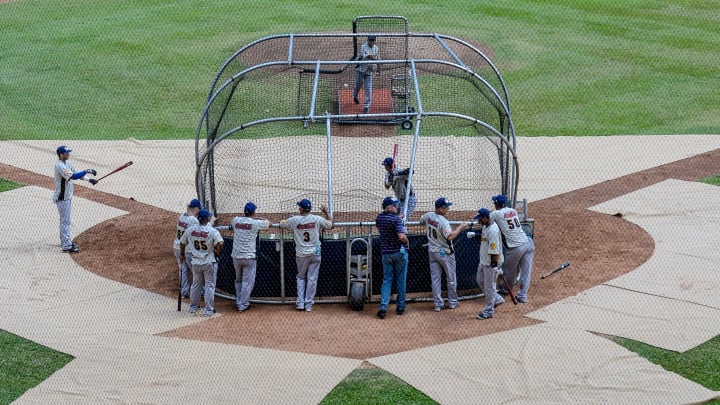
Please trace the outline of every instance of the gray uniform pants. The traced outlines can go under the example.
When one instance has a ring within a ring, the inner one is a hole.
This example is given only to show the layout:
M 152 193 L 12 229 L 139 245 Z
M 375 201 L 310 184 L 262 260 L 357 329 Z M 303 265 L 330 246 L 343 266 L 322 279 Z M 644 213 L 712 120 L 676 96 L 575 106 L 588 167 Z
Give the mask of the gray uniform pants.
M 443 271 L 446 275 L 447 285 L 448 303 L 452 306 L 456 306 L 458 302 L 456 274 L 456 262 L 454 254 L 446 254 L 443 252 L 429 252 L 429 263 L 431 276 L 433 300 L 435 307 L 444 307 L 444 302 L 442 295 L 442 289 L 441 280 Z
M 56 203 L 58 209 L 60 221 L 59 222 L 59 230 L 61 246 L 62 249 L 72 249 L 71 224 L 71 200 L 57 200 Z
M 489 316 L 494 316 L 494 307 L 503 303 L 504 299 L 497 293 L 496 288 L 497 275 L 491 266 L 479 264 L 476 279 L 477 284 L 481 287 L 484 293 L 484 300 L 485 304 L 483 309 L 483 313 Z
M 192 265 L 193 280 L 190 292 L 190 308 L 191 310 L 199 308 L 200 299 L 202 294 L 203 284 L 205 288 L 205 293 L 204 297 L 205 303 L 205 314 L 212 314 L 214 311 L 214 301 L 217 267 L 217 263 L 208 263 L 210 264 Z
M 233 258 L 233 264 L 235 271 L 236 304 L 239 311 L 243 311 L 248 308 L 250 304 L 249 302 L 252 291 L 254 287 L 256 276 L 257 258 Z
M 311 255 L 302 257 L 296 256 L 297 274 L 297 291 L 296 308 L 299 309 L 311 310 L 314 303 L 314 297 L 316 293 L 321 259 L 321 255 Z
M 511 248 L 503 248 L 504 259 L 503 268 L 506 280 L 511 286 L 514 285 L 518 272 L 520 275 L 520 288 L 516 295 L 519 300 L 527 301 L 533 263 L 535 247 L 532 239 L 528 237 L 528 242 L 517 247 Z

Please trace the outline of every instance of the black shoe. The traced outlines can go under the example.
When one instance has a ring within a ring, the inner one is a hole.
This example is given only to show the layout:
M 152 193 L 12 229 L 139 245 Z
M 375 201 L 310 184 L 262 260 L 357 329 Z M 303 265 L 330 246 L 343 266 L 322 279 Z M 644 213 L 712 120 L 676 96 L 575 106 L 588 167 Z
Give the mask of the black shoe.
M 403 315 L 405 310 L 403 309 L 396 309 L 397 316 L 398 315 Z
M 385 319 L 387 312 L 386 310 L 379 310 L 377 313 L 377 317 L 381 319 Z
M 77 243 L 73 242 L 72 245 L 73 248 L 79 248 L 79 245 Z
M 359 104 L 359 99 L 356 95 L 353 99 L 353 100 L 355 104 Z
M 67 249 L 62 249 L 62 252 L 67 253 L 78 253 L 80 248 L 74 245 L 71 248 Z
M 368 114 L 369 112 L 369 107 L 367 107 L 363 109 L 363 113 L 365 114 Z

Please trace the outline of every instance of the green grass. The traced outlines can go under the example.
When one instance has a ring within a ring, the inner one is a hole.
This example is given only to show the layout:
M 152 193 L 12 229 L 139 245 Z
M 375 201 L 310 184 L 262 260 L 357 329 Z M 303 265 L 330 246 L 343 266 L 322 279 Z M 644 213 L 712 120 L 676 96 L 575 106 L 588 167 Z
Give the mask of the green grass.
M 23 185 L 6 179 L 0 178 L 0 192 L 7 191 L 18 188 L 23 186 Z
M 55 351 L 0 329 L 0 404 L 8 404 L 18 398 L 27 390 L 36 386 L 73 359 L 72 356 Z
M 634 352 L 669 371 L 676 373 L 709 389 L 716 391 L 720 391 L 720 356 L 720 335 L 688 351 L 681 353 L 665 350 L 636 341 L 618 337 L 610 337 L 611 340 L 629 350 Z M 709 402 L 715 404 L 720 404 L 720 400 Z
M 714 90 L 719 71 L 720 26 L 714 17 L 720 1 L 677 0 L 673 1 L 644 0 L 610 3 L 600 0 L 554 0 L 539 2 L 516 0 L 498 2 L 381 0 L 370 3 L 336 0 L 205 1 L 195 0 L 165 1 L 160 0 L 111 2 L 92 0 L 65 2 L 41 0 L 1 3 L 0 28 L 0 139 L 192 139 L 212 77 L 233 51 L 263 36 L 286 33 L 350 30 L 353 17 L 360 15 L 406 15 L 412 31 L 445 33 L 488 46 L 509 87 L 516 130 L 519 135 L 578 135 L 720 133 L 720 115 L 716 113 L 720 93 Z
M 705 183 L 717 186 L 720 186 L 720 174 L 718 174 L 716 175 L 711 177 L 700 179 L 700 181 Z
M 408 385 L 398 378 L 377 367 L 359 368 L 348 375 L 344 381 L 337 385 L 333 391 L 319 404 L 324 405 L 332 405 L 351 404 L 355 405 L 370 404 L 417 405 L 437 403 L 419 391 Z

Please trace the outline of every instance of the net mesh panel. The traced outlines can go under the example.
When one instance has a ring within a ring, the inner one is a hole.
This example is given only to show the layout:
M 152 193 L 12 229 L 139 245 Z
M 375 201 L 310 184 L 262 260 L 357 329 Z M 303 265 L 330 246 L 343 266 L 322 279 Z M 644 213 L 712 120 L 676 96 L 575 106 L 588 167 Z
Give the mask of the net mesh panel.
M 329 140 L 324 114 L 356 114 L 363 108 L 351 102 L 356 52 L 366 37 L 349 34 L 309 34 L 294 36 L 291 49 L 289 36 L 271 37 L 254 42 L 237 53 L 221 68 L 211 89 L 207 111 L 200 122 L 197 140 L 197 162 L 208 152 L 199 167 L 198 190 L 201 197 L 218 215 L 222 225 L 241 213 L 246 201 L 256 202 L 259 214 L 275 223 L 297 213 L 297 200 L 309 198 L 316 214 L 320 204 L 330 205 L 329 182 L 332 173 L 332 209 L 336 222 L 374 222 L 382 198 L 393 193 L 383 187 L 384 169 L 380 162 L 392 153 L 394 144 L 399 144 L 398 166 L 410 166 L 414 130 L 403 130 L 394 116 L 378 123 L 333 118 Z M 352 26 L 355 33 L 376 32 L 382 59 L 416 59 L 417 90 L 409 63 L 381 63 L 381 73 L 375 77 L 373 112 L 416 112 L 416 89 L 420 94 L 424 110 L 416 152 L 413 184 L 418 200 L 416 212 L 409 220 L 416 221 L 422 213 L 433 209 L 433 200 L 446 195 L 454 202 L 453 211 L 465 213 L 465 219 L 498 192 L 508 194 L 514 186 L 511 154 L 493 131 L 477 123 L 432 113 L 452 112 L 481 120 L 510 140 L 513 136 L 502 104 L 508 101 L 502 80 L 485 56 L 457 39 L 426 34 L 411 34 L 394 37 L 388 33 L 407 32 L 407 22 L 401 18 L 357 18 Z M 318 291 L 341 291 L 341 296 L 318 296 L 317 301 L 343 299 L 346 270 L 345 241 L 346 229 L 338 228 L 323 232 L 323 256 Z M 409 269 L 408 286 L 411 298 L 430 299 L 429 276 L 422 227 L 411 226 L 408 231 L 419 238 L 413 239 L 412 255 L 426 258 Z M 472 266 L 477 266 L 477 245 L 456 242 L 458 261 L 471 268 L 458 273 L 459 283 L 467 287 L 462 294 L 477 294 Z M 284 232 L 285 294 L 291 302 L 295 293 L 294 246 L 289 232 Z M 265 273 L 279 279 L 279 251 L 274 246 L 259 262 L 258 267 L 274 267 Z M 278 285 L 266 286 L 259 280 L 252 296 L 278 300 Z M 352 238 L 378 234 L 374 227 L 353 226 L 348 231 Z M 218 278 L 219 286 L 234 295 L 234 281 L 219 279 L 235 273 L 227 268 Z M 260 233 L 260 241 L 279 240 L 281 232 L 276 227 Z M 376 264 L 372 282 L 373 293 L 379 293 L 383 270 Z M 475 77 L 462 68 L 435 61 L 465 65 L 483 79 Z M 459 161 L 453 158 L 460 149 L 473 157 Z M 312 110 L 317 60 L 321 66 Z M 379 247 L 373 246 L 373 253 L 379 261 Z M 353 255 L 365 248 L 354 244 Z

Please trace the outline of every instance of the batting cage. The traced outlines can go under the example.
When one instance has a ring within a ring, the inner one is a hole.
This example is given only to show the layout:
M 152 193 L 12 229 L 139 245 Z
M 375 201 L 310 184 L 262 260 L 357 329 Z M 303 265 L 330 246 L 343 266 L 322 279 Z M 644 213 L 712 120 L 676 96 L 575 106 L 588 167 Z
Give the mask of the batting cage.
M 448 35 L 410 32 L 404 16 L 365 16 L 354 19 L 351 32 L 286 34 L 264 37 L 238 50 L 223 64 L 211 84 L 208 99 L 197 128 L 196 151 L 196 185 L 199 198 L 218 215 L 220 227 L 242 213 L 245 202 L 252 201 L 258 206 L 258 216 L 271 219 L 271 229 L 261 232 L 258 241 L 258 268 L 253 300 L 263 302 L 294 302 L 296 273 L 292 235 L 279 229 L 278 222 L 297 213 L 297 200 L 310 199 L 316 212 L 321 204 L 328 205 L 336 226 L 323 234 L 317 302 L 351 301 L 355 306 L 378 298 L 382 276 L 377 229 L 373 226 L 383 198 L 394 191 L 385 189 L 383 160 L 397 151 L 396 164 L 409 170 L 406 202 L 412 189 L 418 208 L 407 220 L 411 247 L 407 286 L 410 300 L 431 300 L 425 230 L 416 223 L 421 214 L 434 209 L 433 201 L 442 196 L 453 202 L 450 220 L 470 221 L 478 208 L 490 206 L 490 196 L 503 193 L 515 203 L 518 177 L 515 138 L 507 89 L 497 68 L 483 51 L 466 41 Z M 478 261 L 478 243 L 462 236 L 453 241 L 457 259 L 458 291 L 466 298 L 480 293 L 474 279 Z M 226 248 L 221 258 L 217 284 L 222 296 L 234 297 L 234 272 L 229 254 L 232 247 L 232 232 L 226 232 Z M 372 103 L 364 110 L 366 85 L 353 94 L 357 70 L 372 63 Z M 360 49 L 370 36 L 375 36 L 380 58 L 361 61 Z

